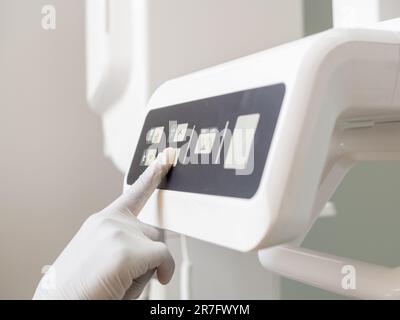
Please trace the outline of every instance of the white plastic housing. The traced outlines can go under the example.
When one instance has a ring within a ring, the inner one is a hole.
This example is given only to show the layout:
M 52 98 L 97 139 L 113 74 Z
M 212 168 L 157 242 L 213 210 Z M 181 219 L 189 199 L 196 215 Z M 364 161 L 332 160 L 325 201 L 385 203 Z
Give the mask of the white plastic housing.
M 347 170 L 353 163 L 354 153 L 363 158 L 393 158 L 399 155 L 400 146 L 392 142 L 386 147 L 394 149 L 387 153 L 384 136 L 364 150 L 368 145 L 355 142 L 354 152 L 342 150 L 343 144 L 334 137 L 350 134 L 360 124 L 400 120 L 400 93 L 398 80 L 400 35 L 395 31 L 334 29 L 313 36 L 166 82 L 155 92 L 150 101 L 149 108 L 159 108 L 180 103 L 278 83 L 286 84 L 286 93 L 264 171 L 258 191 L 251 199 L 243 199 L 170 191 L 157 191 L 139 216 L 142 220 L 153 225 L 241 251 L 249 251 L 292 241 L 305 235 Z M 399 132 L 395 125 L 394 133 Z

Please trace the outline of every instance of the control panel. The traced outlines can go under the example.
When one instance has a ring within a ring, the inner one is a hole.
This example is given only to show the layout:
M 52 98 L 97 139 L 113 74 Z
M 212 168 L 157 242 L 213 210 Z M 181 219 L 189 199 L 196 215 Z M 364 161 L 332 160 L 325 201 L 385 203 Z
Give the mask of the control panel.
M 244 198 L 251 198 L 257 191 L 264 168 L 285 93 L 285 84 L 276 84 L 269 86 L 221 95 L 150 110 L 146 118 L 127 178 L 127 184 L 133 184 L 136 180 L 157 156 L 161 152 L 167 147 L 175 148 L 177 156 L 172 168 L 158 188 L 162 189 L 203 194 Z

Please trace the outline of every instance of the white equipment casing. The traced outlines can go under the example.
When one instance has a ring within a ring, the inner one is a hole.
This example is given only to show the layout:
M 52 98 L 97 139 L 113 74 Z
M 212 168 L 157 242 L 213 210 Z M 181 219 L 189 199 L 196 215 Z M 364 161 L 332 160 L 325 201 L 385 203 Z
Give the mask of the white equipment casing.
M 354 128 L 372 123 L 371 132 L 378 129 L 372 124 L 400 120 L 398 72 L 399 68 L 399 48 L 400 38 L 398 33 L 384 30 L 334 29 L 297 41 L 166 82 L 158 88 L 150 100 L 149 109 L 155 109 L 214 96 L 281 83 L 285 84 L 286 92 L 263 174 L 257 193 L 250 199 L 242 199 L 163 190 L 156 192 L 139 217 L 149 224 L 241 251 L 249 251 L 292 241 L 305 235 L 352 163 L 358 158 L 399 158 L 400 145 L 392 141 L 387 146 L 384 139 L 371 140 L 371 144 L 352 140 Z M 398 134 L 398 125 L 392 124 L 395 128 L 382 129 Z M 347 149 L 348 142 L 352 144 L 353 149 Z M 341 140 L 348 135 L 348 141 Z M 388 152 L 386 147 L 394 149 Z
M 188 102 L 283 83 L 285 87 L 285 94 L 265 165 L 257 192 L 249 199 L 166 190 L 157 190 L 140 215 L 140 219 L 152 225 L 241 251 L 259 250 L 259 260 L 264 267 L 286 277 L 341 294 L 361 298 L 398 298 L 399 287 L 398 278 L 399 270 L 304 249 L 298 247 L 348 170 L 357 162 L 373 160 L 400 160 L 400 18 L 358 29 L 334 29 L 297 41 L 166 82 L 157 89 L 149 103 L 149 111 Z M 357 285 L 349 288 L 343 283 L 343 272 L 347 270 L 357 271 Z M 257 144 L 253 150 L 257 154 Z

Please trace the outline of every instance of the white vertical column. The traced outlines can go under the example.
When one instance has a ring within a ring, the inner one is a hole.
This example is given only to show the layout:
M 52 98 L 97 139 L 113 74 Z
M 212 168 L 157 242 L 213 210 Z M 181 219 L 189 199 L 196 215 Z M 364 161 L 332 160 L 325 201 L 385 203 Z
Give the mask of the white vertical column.
M 333 19 L 334 27 L 357 27 L 393 18 L 400 17 L 400 0 L 332 0 L 333 6 Z

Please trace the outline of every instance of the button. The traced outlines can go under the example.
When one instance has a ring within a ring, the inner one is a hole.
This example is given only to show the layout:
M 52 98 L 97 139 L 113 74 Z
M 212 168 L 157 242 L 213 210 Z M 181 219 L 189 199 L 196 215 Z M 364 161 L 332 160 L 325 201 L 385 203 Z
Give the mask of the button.
M 184 123 L 182 124 L 178 124 L 178 125 L 175 132 L 174 139 L 173 141 L 176 142 L 180 142 L 185 140 L 186 138 L 186 133 L 188 125 L 188 123 Z
M 207 129 L 202 129 L 197 141 L 195 149 L 195 154 L 207 154 L 211 153 L 218 130 L 214 128 L 209 128 Z
M 148 166 L 156 159 L 157 153 L 157 149 L 148 149 L 146 150 L 145 150 L 142 157 L 140 162 L 140 166 Z
M 169 133 L 169 142 L 174 142 L 175 135 L 177 128 L 177 124 L 176 122 L 172 123 L 170 122 L 169 128 L 170 126 Z
M 260 115 L 258 114 L 250 114 L 248 115 L 238 116 L 235 126 L 230 142 L 227 154 L 225 158 L 224 169 L 231 169 L 242 170 L 246 168 L 250 155 L 250 151 L 254 151 L 253 144 L 254 138 L 258 123 Z
M 152 138 L 154 133 L 154 128 L 153 128 L 149 130 L 146 135 L 146 143 L 150 143 L 152 142 Z
M 164 127 L 162 126 L 158 127 L 156 127 L 153 129 L 153 133 L 151 139 L 151 143 L 156 144 L 160 143 L 162 137 L 164 132 Z

